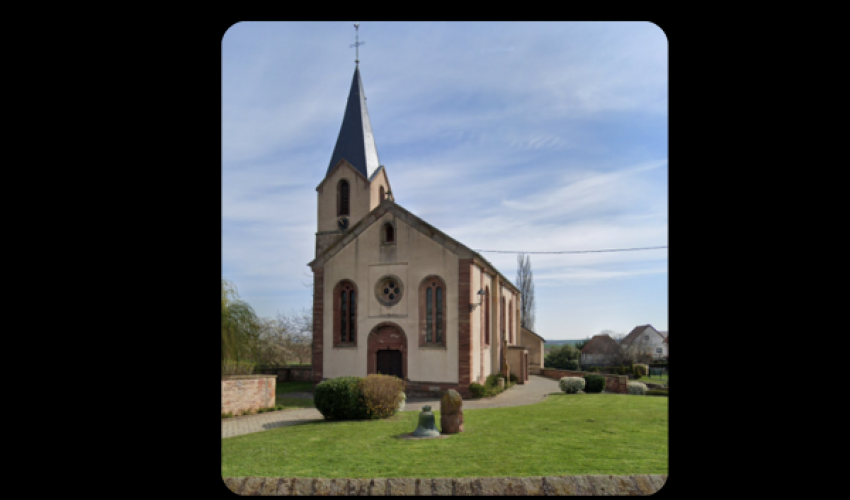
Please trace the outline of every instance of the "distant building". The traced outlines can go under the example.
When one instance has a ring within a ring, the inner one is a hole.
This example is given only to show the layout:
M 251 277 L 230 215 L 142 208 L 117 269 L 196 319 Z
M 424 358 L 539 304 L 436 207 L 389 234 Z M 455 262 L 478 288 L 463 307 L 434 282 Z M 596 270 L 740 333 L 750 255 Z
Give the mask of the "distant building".
M 588 343 L 584 345 L 580 352 L 580 364 L 582 368 L 595 366 L 599 367 L 612 365 L 619 361 L 618 357 L 620 350 L 620 345 L 612 337 L 607 334 L 600 334 L 592 337 Z
M 666 341 L 666 332 L 663 334 L 648 324 L 635 327 L 621 342 L 621 345 L 632 347 L 636 353 L 648 356 L 654 361 L 668 358 L 669 353 Z

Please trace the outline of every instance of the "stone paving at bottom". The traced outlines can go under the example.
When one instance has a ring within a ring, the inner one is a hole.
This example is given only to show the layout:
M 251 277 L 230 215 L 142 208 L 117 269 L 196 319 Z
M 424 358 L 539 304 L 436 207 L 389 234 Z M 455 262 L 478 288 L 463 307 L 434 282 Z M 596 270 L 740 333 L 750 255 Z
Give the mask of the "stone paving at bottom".
M 323 420 L 321 413 L 314 408 L 284 410 L 230 418 L 221 420 L 221 439 L 292 425 Z M 525 405 L 537 403 L 543 400 L 548 394 L 560 392 L 558 381 L 539 376 L 530 375 L 530 380 L 525 384 L 518 384 L 492 398 L 483 398 L 476 400 L 463 400 L 463 410 Z M 439 411 L 440 405 L 440 399 L 411 398 L 406 403 L 404 411 L 421 411 L 423 405 L 430 405 L 434 411 Z
M 456 496 L 640 496 L 652 495 L 664 487 L 668 475 L 578 475 L 574 476 L 427 478 L 381 478 L 359 479 L 335 478 L 237 477 L 223 477 L 224 486 L 240 496 Z

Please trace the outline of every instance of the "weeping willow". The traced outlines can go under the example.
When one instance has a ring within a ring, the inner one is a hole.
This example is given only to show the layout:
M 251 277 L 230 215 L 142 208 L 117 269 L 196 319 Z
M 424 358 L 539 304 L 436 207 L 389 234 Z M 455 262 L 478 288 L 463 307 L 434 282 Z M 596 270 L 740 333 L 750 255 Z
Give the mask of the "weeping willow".
M 239 365 L 246 362 L 251 363 L 257 359 L 258 340 L 260 328 L 259 319 L 251 306 L 245 302 L 239 299 L 238 292 L 234 284 L 222 278 L 221 283 L 221 356 L 222 366 L 235 364 Z

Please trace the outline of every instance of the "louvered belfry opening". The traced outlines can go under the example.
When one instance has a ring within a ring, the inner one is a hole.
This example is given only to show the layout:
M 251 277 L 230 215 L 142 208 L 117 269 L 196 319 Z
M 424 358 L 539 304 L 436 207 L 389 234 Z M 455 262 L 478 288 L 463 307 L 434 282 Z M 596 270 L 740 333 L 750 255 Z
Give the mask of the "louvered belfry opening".
M 350 211 L 349 200 L 350 198 L 349 193 L 350 189 L 348 181 L 343 179 L 339 183 L 337 188 L 338 190 L 337 216 L 344 216 L 350 215 Z

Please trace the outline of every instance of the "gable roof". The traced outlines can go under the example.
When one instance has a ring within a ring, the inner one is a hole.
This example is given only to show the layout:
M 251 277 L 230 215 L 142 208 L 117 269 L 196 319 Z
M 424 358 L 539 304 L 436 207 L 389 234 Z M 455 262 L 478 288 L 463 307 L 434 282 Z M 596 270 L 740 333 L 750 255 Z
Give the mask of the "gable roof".
M 345 110 L 342 123 L 327 171 L 326 176 L 336 167 L 340 160 L 344 158 L 359 172 L 366 178 L 370 180 L 380 165 L 379 159 L 366 104 L 366 100 L 359 71 L 359 65 L 356 65 Z
M 521 331 L 523 331 L 535 336 L 536 337 L 542 341 L 545 342 L 545 339 L 543 338 L 538 334 L 525 327 L 522 327 L 521 325 Z
M 641 325 L 634 328 L 626 337 L 622 339 L 621 344 L 626 345 L 630 345 L 633 341 L 638 339 L 643 333 L 647 333 L 650 331 L 664 338 L 655 328 L 648 324 L 646 325 Z
M 471 259 L 491 274 L 497 275 L 506 286 L 519 294 L 519 289 L 494 266 L 482 256 L 405 209 L 390 199 L 385 199 L 374 209 L 351 227 L 327 247 L 324 251 L 307 265 L 314 269 L 322 266 L 347 245 L 358 237 L 364 231 L 386 214 L 392 212 L 396 217 L 427 236 L 462 259 Z
M 580 352 L 583 354 L 616 354 L 619 350 L 619 344 L 607 334 L 601 334 L 599 335 L 594 335 L 582 348 Z

